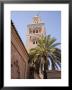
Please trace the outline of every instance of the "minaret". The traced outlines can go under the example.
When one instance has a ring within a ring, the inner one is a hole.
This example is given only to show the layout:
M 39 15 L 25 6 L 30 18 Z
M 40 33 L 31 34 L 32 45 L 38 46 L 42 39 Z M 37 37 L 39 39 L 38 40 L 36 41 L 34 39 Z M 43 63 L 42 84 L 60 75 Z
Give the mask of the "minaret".
M 26 34 L 27 38 L 27 47 L 28 53 L 31 48 L 35 48 L 37 46 L 38 40 L 41 36 L 46 34 L 46 33 L 45 29 L 44 24 L 39 16 L 37 15 L 38 16 L 34 16 L 32 20 L 32 23 L 27 25 L 27 36 Z

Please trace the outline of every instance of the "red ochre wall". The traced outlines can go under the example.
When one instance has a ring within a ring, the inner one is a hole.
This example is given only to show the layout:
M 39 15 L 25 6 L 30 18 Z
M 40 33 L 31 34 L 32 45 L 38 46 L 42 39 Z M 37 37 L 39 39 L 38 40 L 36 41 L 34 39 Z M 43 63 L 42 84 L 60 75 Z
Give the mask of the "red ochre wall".
M 28 78 L 29 67 L 28 66 L 28 61 L 29 57 L 25 47 L 20 38 L 18 34 L 14 25 L 13 24 L 12 22 L 11 24 L 11 79 L 24 79 Z

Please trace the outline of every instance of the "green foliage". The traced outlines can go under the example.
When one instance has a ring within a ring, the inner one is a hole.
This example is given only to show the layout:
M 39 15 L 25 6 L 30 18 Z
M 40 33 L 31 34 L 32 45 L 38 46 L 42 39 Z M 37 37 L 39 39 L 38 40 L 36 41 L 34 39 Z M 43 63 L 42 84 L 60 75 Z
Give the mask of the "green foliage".
M 36 70 L 40 70 L 38 69 L 41 68 L 43 66 L 45 74 L 48 69 L 49 63 L 49 58 L 51 60 L 52 64 L 52 69 L 55 69 L 56 63 L 60 64 L 61 62 L 61 50 L 55 47 L 58 45 L 60 45 L 60 43 L 56 43 L 56 39 L 52 37 L 50 36 L 52 35 L 47 35 L 49 36 L 42 36 L 38 41 L 38 43 L 36 48 L 33 48 L 31 49 L 29 54 L 30 56 L 29 64 L 35 68 Z M 42 70 L 43 72 L 43 69 Z

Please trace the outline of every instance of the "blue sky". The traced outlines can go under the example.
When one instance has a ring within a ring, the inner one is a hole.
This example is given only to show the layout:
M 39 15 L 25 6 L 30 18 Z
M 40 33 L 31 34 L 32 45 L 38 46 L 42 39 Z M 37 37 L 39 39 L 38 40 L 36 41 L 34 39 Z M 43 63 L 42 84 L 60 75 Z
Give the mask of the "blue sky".
M 50 33 L 51 36 L 56 38 L 57 39 L 56 43 L 57 42 L 61 43 L 61 12 L 59 11 L 39 11 L 39 15 L 41 18 L 41 19 L 45 24 L 46 31 L 46 35 L 49 35 Z M 38 11 L 12 11 L 11 14 L 11 18 L 15 26 L 17 31 L 25 46 L 26 46 L 26 39 L 27 41 L 26 35 L 27 29 L 27 25 L 32 23 L 32 18 L 38 14 Z M 59 48 L 61 48 L 61 45 L 58 45 L 60 46 L 56 46 Z

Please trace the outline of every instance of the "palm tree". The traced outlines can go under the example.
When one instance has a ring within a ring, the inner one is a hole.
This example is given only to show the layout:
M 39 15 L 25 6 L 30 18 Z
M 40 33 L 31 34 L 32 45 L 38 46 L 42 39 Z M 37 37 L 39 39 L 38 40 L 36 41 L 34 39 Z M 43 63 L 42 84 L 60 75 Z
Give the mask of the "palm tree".
M 56 63 L 57 64 L 60 66 L 61 60 L 61 53 L 60 49 L 59 49 L 55 47 L 61 43 L 56 43 L 56 39 L 51 37 L 50 35 L 47 36 L 42 36 L 38 41 L 37 47 L 36 48 L 32 48 L 30 51 L 30 58 L 29 62 L 31 66 L 35 69 L 36 73 L 40 74 L 39 73 L 39 69 L 43 74 L 43 78 L 46 79 L 47 79 L 47 72 L 49 68 L 48 68 L 50 64 L 49 61 L 50 58 L 52 64 L 52 68 L 54 71 L 56 66 L 57 67 Z

